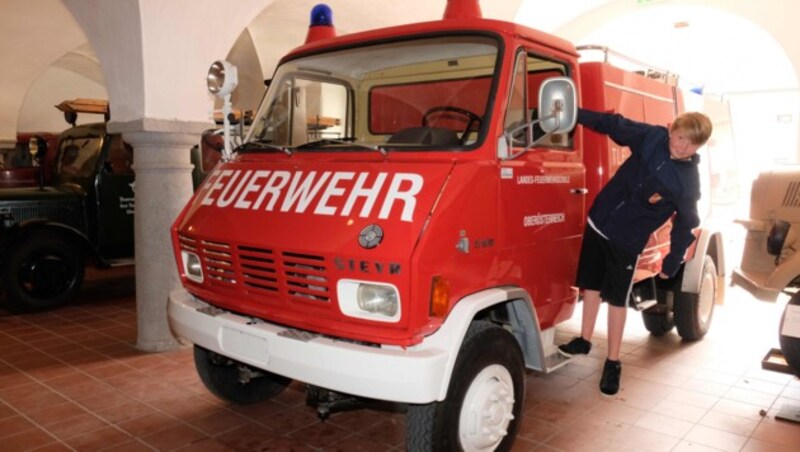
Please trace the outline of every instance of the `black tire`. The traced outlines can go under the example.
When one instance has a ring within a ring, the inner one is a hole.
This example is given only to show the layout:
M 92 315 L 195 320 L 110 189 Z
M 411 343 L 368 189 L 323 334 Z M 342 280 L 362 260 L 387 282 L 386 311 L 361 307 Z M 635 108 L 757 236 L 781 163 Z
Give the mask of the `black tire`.
M 645 328 L 654 336 L 660 337 L 671 331 L 675 325 L 673 312 L 665 305 L 661 305 L 659 304 L 641 312 Z
M 210 351 L 195 344 L 194 349 L 194 357 L 196 369 L 201 380 L 209 391 L 221 399 L 239 405 L 247 405 L 257 403 L 273 397 L 281 393 L 291 383 L 291 379 L 277 375 L 267 371 L 250 368 L 253 372 L 257 372 L 257 376 L 253 376 L 247 383 L 240 382 L 240 367 L 249 367 L 243 364 Z
M 677 290 L 674 308 L 675 323 L 679 334 L 684 340 L 692 341 L 701 339 L 707 332 L 711 323 L 717 292 L 717 272 L 713 259 L 707 254 L 704 258 L 701 274 L 700 287 L 698 293 L 690 293 Z
M 84 261 L 79 247 L 54 233 L 38 232 L 25 237 L 17 244 L 11 245 L 2 272 L 2 279 L 9 309 L 13 311 L 35 311 L 54 308 L 67 303 L 81 287 L 84 277 Z
M 447 395 L 444 401 L 421 405 L 409 405 L 407 417 L 406 446 L 409 451 L 471 451 L 510 450 L 521 422 L 524 397 L 524 362 L 519 345 L 510 333 L 497 325 L 484 321 L 478 321 L 471 325 L 461 346 L 453 371 Z M 477 419 L 482 423 L 471 432 L 462 431 L 467 419 Z M 490 418 L 474 415 L 476 410 L 482 413 L 491 413 Z M 491 433 L 482 433 L 487 428 Z
M 800 338 L 786 336 L 782 334 L 788 306 L 793 305 L 800 305 L 800 291 L 792 296 L 783 313 L 781 319 L 779 331 L 780 336 L 779 338 L 780 348 L 783 355 L 792 371 L 796 376 L 800 377 Z

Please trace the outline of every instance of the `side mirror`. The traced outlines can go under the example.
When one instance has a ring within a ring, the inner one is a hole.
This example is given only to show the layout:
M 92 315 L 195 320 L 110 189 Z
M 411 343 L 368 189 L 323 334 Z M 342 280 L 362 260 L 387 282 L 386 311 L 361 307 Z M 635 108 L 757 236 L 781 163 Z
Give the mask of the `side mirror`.
M 575 126 L 577 118 L 577 101 L 576 88 L 574 83 L 570 78 L 564 77 L 553 77 L 545 80 L 540 87 L 538 109 L 541 119 L 540 126 L 543 131 L 548 134 L 553 133 L 566 133 L 571 131 Z

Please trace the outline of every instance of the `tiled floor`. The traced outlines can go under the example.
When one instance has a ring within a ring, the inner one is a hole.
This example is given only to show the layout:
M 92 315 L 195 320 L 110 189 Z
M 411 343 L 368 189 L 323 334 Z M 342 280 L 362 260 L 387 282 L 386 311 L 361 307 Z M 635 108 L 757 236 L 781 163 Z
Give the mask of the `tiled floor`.
M 229 406 L 209 394 L 196 377 L 190 348 L 162 354 L 142 354 L 135 349 L 135 317 L 134 286 L 130 269 L 96 275 L 88 282 L 77 305 L 45 313 L 16 316 L 0 310 L 0 451 L 112 450 L 117 451 L 177 450 L 186 451 L 260 450 L 403 451 L 404 417 L 401 411 L 376 408 L 334 414 L 325 423 L 318 420 L 313 409 L 306 406 L 302 385 L 294 384 L 275 400 L 247 407 Z M 773 304 L 756 301 L 740 289 L 727 287 L 724 304 L 717 306 L 710 332 L 703 341 L 683 344 L 674 332 L 660 339 L 648 336 L 637 313 L 630 311 L 624 347 L 622 389 L 615 398 L 601 398 L 597 386 L 604 355 L 604 316 L 600 319 L 593 352 L 551 375 L 528 374 L 524 420 L 514 451 L 573 451 L 796 451 L 800 450 L 800 425 L 774 418 L 783 405 L 800 406 L 800 380 L 785 374 L 761 370 L 760 360 L 778 341 L 778 324 L 786 299 Z M 579 329 L 579 315 L 559 333 L 565 340 Z

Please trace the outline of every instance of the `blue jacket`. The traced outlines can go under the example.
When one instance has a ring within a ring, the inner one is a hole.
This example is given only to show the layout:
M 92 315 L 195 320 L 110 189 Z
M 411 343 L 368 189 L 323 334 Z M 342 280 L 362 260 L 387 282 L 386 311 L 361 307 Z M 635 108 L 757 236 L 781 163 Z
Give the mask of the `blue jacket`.
M 589 212 L 589 216 L 595 227 L 611 241 L 631 253 L 640 254 L 646 245 L 650 235 L 674 214 L 670 253 L 663 261 L 662 272 L 673 277 L 680 267 L 687 248 L 695 239 L 692 230 L 700 224 L 696 203 L 700 199 L 699 157 L 696 153 L 691 159 L 681 161 L 671 159 L 669 149 L 669 132 L 667 128 L 631 121 L 618 114 L 601 113 L 580 109 L 577 122 L 599 133 L 607 135 L 616 143 L 630 148 L 631 154 L 597 196 Z

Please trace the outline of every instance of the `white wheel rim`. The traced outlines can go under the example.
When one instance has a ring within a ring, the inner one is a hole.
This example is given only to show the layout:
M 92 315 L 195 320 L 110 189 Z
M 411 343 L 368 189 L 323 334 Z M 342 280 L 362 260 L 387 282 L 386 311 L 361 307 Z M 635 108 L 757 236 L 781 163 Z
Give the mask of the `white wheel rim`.
M 514 397 L 514 388 L 512 376 L 506 368 L 497 364 L 485 368 L 473 379 L 465 396 L 459 419 L 459 436 L 462 448 L 467 452 L 476 451 L 488 451 L 493 450 L 498 446 L 505 436 L 510 422 L 514 419 L 513 410 L 515 402 Z
M 698 318 L 703 325 L 708 322 L 711 316 L 715 300 L 716 288 L 716 276 L 715 272 L 704 271 L 702 277 L 700 291 L 698 299 Z

